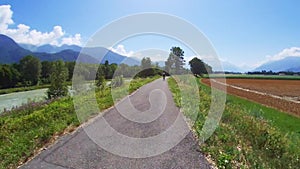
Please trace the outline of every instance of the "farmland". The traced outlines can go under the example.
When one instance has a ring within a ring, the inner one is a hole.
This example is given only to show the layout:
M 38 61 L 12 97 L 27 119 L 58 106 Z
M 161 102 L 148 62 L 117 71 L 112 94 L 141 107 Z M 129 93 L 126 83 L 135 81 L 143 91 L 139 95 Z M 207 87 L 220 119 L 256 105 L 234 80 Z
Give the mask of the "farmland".
M 237 79 L 226 79 L 227 87 L 227 93 L 235 95 L 265 105 L 269 107 L 272 107 L 294 115 L 300 116 L 300 104 L 299 99 L 300 93 L 300 80 L 286 80 L 280 79 L 282 80 L 270 79 Z M 207 79 L 202 79 L 202 83 L 208 84 L 218 82 L 218 78 L 211 80 Z M 226 85 L 224 84 L 218 83 L 215 85 Z
M 258 103 L 232 95 L 228 91 L 225 108 L 219 125 L 212 136 L 202 144 L 200 144 L 200 148 L 207 156 L 213 160 L 218 168 L 289 168 L 293 169 L 299 168 L 300 164 L 299 157 L 300 151 L 299 147 L 300 135 L 299 136 L 300 119 L 296 117 L 274 108 L 264 106 Z M 200 138 L 205 119 L 209 111 L 207 108 L 211 103 L 211 88 L 203 83 L 209 84 L 209 79 L 202 79 L 199 85 L 199 92 L 201 99 L 199 109 L 200 107 L 199 116 L 192 127 L 195 134 Z M 180 107 L 180 93 L 176 86 L 176 82 L 170 78 L 169 81 L 170 88 L 173 93 L 174 100 L 179 102 L 178 106 Z
M 212 74 L 208 75 L 204 75 L 205 78 L 222 78 L 226 77 L 226 79 L 264 79 L 287 80 L 300 80 L 300 76 L 298 75 L 271 75 L 253 74 L 224 74 L 226 75 L 220 74 Z

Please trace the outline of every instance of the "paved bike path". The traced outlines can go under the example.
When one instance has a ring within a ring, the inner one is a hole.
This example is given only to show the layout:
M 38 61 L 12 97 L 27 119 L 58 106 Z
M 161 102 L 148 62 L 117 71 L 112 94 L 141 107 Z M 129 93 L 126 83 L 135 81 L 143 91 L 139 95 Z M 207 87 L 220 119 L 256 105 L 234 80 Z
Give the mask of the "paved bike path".
M 149 157 L 135 158 L 124 157 L 111 152 L 102 148 L 96 144 L 98 137 L 90 139 L 91 133 L 87 132 L 91 129 L 96 132 L 101 132 L 98 126 L 102 126 L 103 118 L 115 131 L 132 138 L 143 138 L 154 137 L 167 130 L 174 124 L 178 117 L 183 116 L 175 105 L 171 93 L 168 88 L 167 81 L 163 81 L 161 78 L 140 88 L 133 94 L 122 100 L 114 107 L 105 112 L 103 116 L 96 117 L 91 123 L 82 127 L 73 133 L 62 137 L 52 146 L 21 167 L 23 169 L 44 169 L 48 168 L 53 169 L 118 169 L 186 169 L 212 168 L 199 149 L 198 142 L 190 131 L 176 146 L 161 154 Z M 152 150 L 150 146 L 157 147 L 157 145 L 168 145 L 174 144 L 173 140 L 161 140 L 153 145 L 144 144 L 144 149 L 140 149 L 142 147 L 129 147 L 124 142 L 124 146 L 119 148 L 127 148 L 129 152 L 135 153 L 134 150 L 139 149 L 144 152 L 137 152 L 137 155 L 142 154 L 147 154 L 146 151 Z M 127 105 L 129 99 L 131 103 L 138 111 L 125 114 L 120 114 L 118 110 L 130 110 Z M 117 147 L 115 150 L 119 150 L 118 145 L 116 146 L 120 140 L 111 140 L 111 144 Z M 143 120 L 143 117 L 147 117 L 142 124 L 134 121 Z M 132 117 L 131 121 L 124 117 Z M 109 136 L 102 135 L 102 137 L 113 137 Z M 148 123 L 146 119 L 150 119 Z

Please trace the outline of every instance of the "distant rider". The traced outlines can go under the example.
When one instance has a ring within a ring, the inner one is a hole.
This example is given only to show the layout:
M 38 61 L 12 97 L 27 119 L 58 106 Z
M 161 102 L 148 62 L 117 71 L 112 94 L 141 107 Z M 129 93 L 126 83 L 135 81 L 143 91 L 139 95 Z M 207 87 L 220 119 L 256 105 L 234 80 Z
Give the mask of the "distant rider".
M 165 77 L 166 75 L 164 71 L 162 75 L 163 76 L 163 80 L 165 80 Z

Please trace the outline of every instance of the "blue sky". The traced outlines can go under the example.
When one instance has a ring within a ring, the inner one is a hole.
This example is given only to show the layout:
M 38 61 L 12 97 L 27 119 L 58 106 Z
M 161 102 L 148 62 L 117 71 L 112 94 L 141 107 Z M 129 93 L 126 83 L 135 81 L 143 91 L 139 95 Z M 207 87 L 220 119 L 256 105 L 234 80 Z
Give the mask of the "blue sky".
M 1 0 L 0 5 L 10 5 L 11 17 L 11 21 L 4 22 L 4 15 L 8 12 L 7 9 L 0 8 L 0 31 L 5 34 L 15 36 L 18 41 L 32 43 L 37 45 L 50 42 L 57 45 L 65 44 L 83 44 L 98 30 L 118 18 L 133 14 L 144 12 L 160 12 L 177 16 L 195 25 L 212 43 L 221 59 L 242 67 L 253 67 L 267 61 L 279 59 L 291 55 L 299 56 L 300 46 L 300 1 L 294 0 L 281 1 L 275 0 L 262 1 L 258 0 L 245 1 L 239 0 L 185 0 L 153 0 L 149 1 L 133 0 L 112 0 L 108 1 L 90 0 L 85 1 L 79 0 L 50 0 L 46 1 L 30 0 Z M 169 51 L 169 45 L 177 44 L 167 40 L 162 40 L 162 42 L 157 44 L 146 43 L 142 44 L 133 40 L 132 43 L 124 44 L 120 44 L 119 49 L 115 47 L 117 51 L 128 53 L 137 51 L 147 48 L 165 47 Z M 29 32 L 35 30 L 32 35 L 41 36 L 38 40 L 18 35 L 17 30 L 26 30 Z M 186 55 L 192 55 L 189 51 Z M 20 28 L 17 26 L 21 24 Z

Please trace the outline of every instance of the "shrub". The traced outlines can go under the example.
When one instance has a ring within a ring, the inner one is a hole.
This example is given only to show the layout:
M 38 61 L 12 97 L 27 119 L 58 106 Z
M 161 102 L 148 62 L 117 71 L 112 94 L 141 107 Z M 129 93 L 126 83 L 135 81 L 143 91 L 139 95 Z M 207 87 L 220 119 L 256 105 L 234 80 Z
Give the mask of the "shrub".
M 103 75 L 99 77 L 96 83 L 96 86 L 102 88 L 102 89 L 105 88 L 106 84 L 105 78 Z
M 112 80 L 111 85 L 111 86 L 115 88 L 115 87 L 119 87 L 123 85 L 124 83 L 123 76 L 117 76 Z

